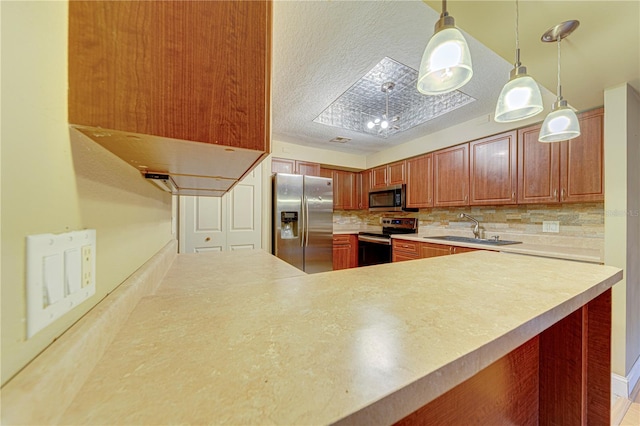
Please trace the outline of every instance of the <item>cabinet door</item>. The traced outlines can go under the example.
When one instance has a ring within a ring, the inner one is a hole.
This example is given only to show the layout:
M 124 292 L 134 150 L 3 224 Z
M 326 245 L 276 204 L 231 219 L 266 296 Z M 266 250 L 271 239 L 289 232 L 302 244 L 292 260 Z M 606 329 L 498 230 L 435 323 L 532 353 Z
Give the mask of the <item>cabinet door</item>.
M 418 259 L 419 257 L 413 254 L 408 253 L 404 252 L 398 252 L 394 251 L 392 255 L 392 262 L 396 262 L 412 260 Z
M 354 234 L 349 234 L 349 250 L 350 248 L 349 257 L 349 268 L 358 267 L 358 236 Z
M 199 2 L 169 1 L 152 2 L 142 1 L 71 1 L 69 5 L 69 123 L 211 144 L 224 145 L 269 152 L 270 132 L 269 118 L 271 31 L 272 2 L 203 1 Z M 179 156 L 183 163 L 186 157 Z
M 434 169 L 434 207 L 447 206 L 462 206 L 470 204 L 468 195 L 469 189 L 469 143 L 464 144 L 441 150 L 433 153 Z
M 422 243 L 421 250 L 421 258 L 427 258 L 447 255 L 451 254 L 451 246 L 429 243 Z
M 333 178 L 333 170 L 331 169 L 323 168 L 321 167 L 319 171 L 319 175 L 320 177 Z
M 388 170 L 387 165 L 384 165 L 371 169 L 371 189 L 379 189 L 384 188 L 389 185 L 387 184 L 388 176 Z
M 359 206 L 360 209 L 365 210 L 369 208 L 369 202 L 368 198 L 369 192 L 371 185 L 371 171 L 367 170 L 359 173 L 358 176 L 358 186 L 359 194 L 358 192 Z
M 400 185 L 405 183 L 405 174 L 406 162 L 405 160 L 397 162 L 387 165 L 387 185 Z
M 320 176 L 320 165 L 317 163 L 308 162 L 304 161 L 297 161 L 297 159 L 295 163 L 296 169 L 296 173 L 298 174 L 312 176 Z
M 348 245 L 341 244 L 343 245 L 333 245 L 333 270 L 338 270 L 345 269 L 349 268 L 350 254 L 350 249 Z
M 603 109 L 590 111 L 579 116 L 581 135 L 574 139 L 561 143 L 560 192 L 560 202 L 587 202 L 604 200 L 604 188 L 603 127 Z
M 541 124 L 518 130 L 518 185 L 517 198 L 519 203 L 538 204 L 555 203 L 559 201 L 559 183 L 560 143 L 542 143 L 538 141 Z
M 295 168 L 295 161 L 288 159 L 277 158 L 273 157 L 271 164 L 271 169 L 272 173 L 281 173 L 294 174 L 296 173 Z
M 458 254 L 470 252 L 480 250 L 478 249 L 465 247 L 455 246 L 451 246 L 451 254 Z
M 432 153 L 412 158 L 406 161 L 406 185 L 407 207 L 416 208 L 433 207 L 433 178 Z
M 517 148 L 516 131 L 510 132 L 474 141 L 469 143 L 470 167 L 470 205 L 493 205 L 516 204 L 517 176 Z
M 350 209 L 358 209 L 356 173 L 338 170 L 333 170 L 334 182 L 334 208 L 347 210 Z

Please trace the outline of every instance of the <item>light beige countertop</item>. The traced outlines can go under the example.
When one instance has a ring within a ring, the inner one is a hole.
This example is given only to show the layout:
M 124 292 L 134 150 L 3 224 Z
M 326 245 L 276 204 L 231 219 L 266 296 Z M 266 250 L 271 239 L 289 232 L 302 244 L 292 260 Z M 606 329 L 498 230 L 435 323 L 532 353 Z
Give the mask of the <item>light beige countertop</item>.
M 623 275 L 619 268 L 484 251 L 307 275 L 262 251 L 230 252 L 178 256 L 155 295 L 142 298 L 64 414 L 60 424 L 324 424 L 339 422 L 354 424 L 388 424 L 402 418 L 468 378 L 611 287 Z
M 501 246 L 466 242 L 447 241 L 429 238 L 431 236 L 459 235 L 459 233 L 436 231 L 437 232 L 425 233 L 421 232 L 417 234 L 399 234 L 391 237 L 394 238 L 416 241 L 465 247 L 497 251 L 502 252 L 572 260 L 593 263 L 604 263 L 602 248 L 594 248 L 578 244 L 571 246 L 561 244 L 575 244 L 575 239 L 556 237 L 548 237 L 544 239 L 520 235 L 507 235 L 501 234 L 501 239 L 505 240 L 522 241 L 522 243 Z M 473 237 L 473 235 L 467 232 L 464 236 Z M 527 238 L 534 241 L 530 242 L 526 241 Z

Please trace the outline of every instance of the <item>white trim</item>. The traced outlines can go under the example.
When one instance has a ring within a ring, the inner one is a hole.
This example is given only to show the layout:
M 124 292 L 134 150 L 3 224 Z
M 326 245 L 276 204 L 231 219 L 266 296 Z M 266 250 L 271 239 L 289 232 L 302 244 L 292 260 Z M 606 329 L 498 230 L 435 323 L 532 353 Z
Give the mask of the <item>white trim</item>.
M 612 396 L 624 397 L 628 399 L 633 389 L 637 386 L 640 379 L 640 356 L 635 362 L 631 369 L 629 373 L 626 377 L 618 375 L 619 374 L 612 373 Z

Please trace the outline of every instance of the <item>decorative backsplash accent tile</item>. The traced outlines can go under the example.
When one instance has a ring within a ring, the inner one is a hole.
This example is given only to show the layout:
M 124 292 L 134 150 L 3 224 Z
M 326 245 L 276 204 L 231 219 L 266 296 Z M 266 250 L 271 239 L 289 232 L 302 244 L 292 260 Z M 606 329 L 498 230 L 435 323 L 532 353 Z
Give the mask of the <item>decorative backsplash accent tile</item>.
M 487 232 L 498 231 L 525 234 L 542 234 L 542 221 L 558 221 L 560 225 L 560 232 L 556 234 L 543 233 L 547 236 L 571 236 L 604 239 L 604 203 L 598 203 L 498 206 L 482 207 L 484 206 L 422 209 L 417 213 L 370 213 L 364 210 L 352 211 L 334 211 L 333 220 L 335 224 L 355 224 L 379 225 L 381 217 L 393 216 L 402 217 L 419 217 L 419 227 L 433 226 L 446 227 L 460 229 L 469 227 L 469 222 L 458 218 L 459 213 L 465 213 L 479 220 L 483 229 Z

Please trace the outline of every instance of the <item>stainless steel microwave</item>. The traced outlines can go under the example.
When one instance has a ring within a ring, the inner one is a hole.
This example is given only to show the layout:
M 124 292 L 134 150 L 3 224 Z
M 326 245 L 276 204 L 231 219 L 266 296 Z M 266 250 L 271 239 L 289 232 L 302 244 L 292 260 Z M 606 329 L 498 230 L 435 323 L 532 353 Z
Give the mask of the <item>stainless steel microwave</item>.
M 383 189 L 370 191 L 369 194 L 369 211 L 374 212 L 380 212 L 417 211 L 419 210 L 416 208 L 406 208 L 406 185 L 395 185 Z

